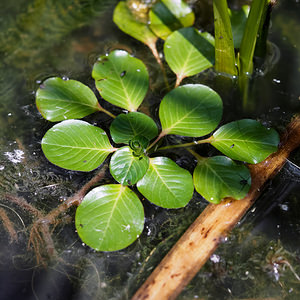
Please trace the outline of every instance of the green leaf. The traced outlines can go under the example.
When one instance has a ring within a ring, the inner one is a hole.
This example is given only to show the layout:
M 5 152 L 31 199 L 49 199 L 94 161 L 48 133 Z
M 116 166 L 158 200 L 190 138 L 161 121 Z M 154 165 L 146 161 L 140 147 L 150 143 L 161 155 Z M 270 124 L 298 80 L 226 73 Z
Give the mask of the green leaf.
M 82 118 L 90 114 L 100 110 L 96 96 L 94 94 L 90 88 L 80 82 L 73 80 L 64 80 L 60 78 L 55 77 L 45 80 L 37 91 L 36 96 L 36 104 L 38 109 L 44 118 L 50 121 L 55 122 L 69 119 Z
M 233 159 L 247 162 L 248 163 L 255 164 L 261 162 L 269 155 L 277 150 L 279 142 L 279 134 L 273 129 L 267 128 L 257 121 L 249 119 L 242 119 L 244 120 L 235 121 L 227 124 L 219 128 L 213 135 L 211 144 L 225 155 Z
M 251 185 L 251 178 L 249 170 L 246 166 L 237 164 L 229 158 L 222 156 L 214 156 L 216 157 L 204 158 L 198 161 L 198 164 L 194 171 L 193 178 L 196 191 L 203 196 L 206 200 L 215 204 L 219 204 L 224 197 L 232 197 L 239 200 L 245 197 L 249 190 Z
M 129 141 L 138 136 L 143 136 L 150 141 L 151 140 L 158 135 L 158 130 L 157 126 L 153 120 L 148 116 L 142 113 L 136 112 L 131 112 L 127 114 L 121 114 L 116 117 L 112 123 L 110 127 L 110 131 L 112 138 L 115 143 L 129 143 Z
M 192 10 L 185 2 L 181 0 L 177 1 L 171 0 L 162 0 L 155 4 L 150 11 L 149 15 L 150 21 L 150 27 L 153 32 L 162 39 L 166 39 L 172 32 L 179 29 L 183 27 L 188 27 L 194 25 L 195 16 Z
M 86 195 L 76 211 L 75 223 L 78 234 L 84 243 L 98 251 L 114 251 L 122 249 L 134 242 L 138 238 L 142 231 L 144 226 L 144 212 L 142 204 L 134 192 L 127 187 L 117 184 L 111 184 L 95 188 Z
M 157 38 L 151 30 L 149 29 L 148 24 L 142 22 L 136 19 L 136 18 L 131 12 L 124 1 L 120 1 L 116 7 L 114 11 L 113 18 L 114 23 L 119 27 L 119 29 L 150 47 L 155 45 Z
M 164 52 L 166 61 L 174 73 L 180 78 L 191 76 L 203 71 L 213 66 L 214 62 L 214 39 L 209 33 L 201 33 L 192 27 L 187 28 L 183 28 L 172 33 L 166 40 L 164 46 Z
M 42 140 L 42 149 L 47 159 L 54 164 L 60 167 L 71 170 L 82 171 L 90 171 L 96 168 L 103 163 L 103 162 L 108 155 L 116 149 L 111 146 L 105 131 L 86 122 L 78 120 L 67 120 L 53 126 L 50 130 L 48 130 Z
M 150 159 L 149 169 L 147 171 L 145 175 L 137 184 L 138 190 L 151 202 L 159 206 L 166 208 L 178 208 L 186 206 L 192 197 L 194 188 L 191 174 L 186 170 L 180 167 L 170 159 L 166 157 L 158 157 Z
M 246 22 L 248 17 L 249 11 L 249 7 L 248 5 L 244 5 L 240 10 L 229 10 L 230 17 L 232 28 L 232 32 L 234 44 L 235 49 L 236 48 L 240 48 L 240 46 L 243 36 Z
M 111 158 L 110 165 L 110 170 L 111 174 L 114 178 L 117 181 L 123 185 L 133 185 L 142 178 L 145 174 L 149 166 L 149 158 L 143 154 L 136 156 L 134 152 L 131 148 L 127 146 L 121 148 L 114 153 Z
M 205 135 L 209 133 L 216 128 L 220 121 L 222 116 L 222 101 L 219 95 L 212 89 L 206 86 L 198 84 L 191 84 L 187 85 L 184 85 L 177 88 L 168 93 L 163 99 L 160 105 L 159 116 L 164 134 L 174 134 L 193 137 L 197 137 Z
M 129 55 L 125 50 L 116 50 L 111 52 L 108 56 L 102 56 L 96 64 L 94 65 L 92 75 L 96 82 L 96 86 L 100 93 L 100 94 L 104 99 L 112 104 L 131 111 L 135 111 L 139 106 L 143 100 L 147 92 L 149 83 L 149 78 L 147 70 L 142 61 Z

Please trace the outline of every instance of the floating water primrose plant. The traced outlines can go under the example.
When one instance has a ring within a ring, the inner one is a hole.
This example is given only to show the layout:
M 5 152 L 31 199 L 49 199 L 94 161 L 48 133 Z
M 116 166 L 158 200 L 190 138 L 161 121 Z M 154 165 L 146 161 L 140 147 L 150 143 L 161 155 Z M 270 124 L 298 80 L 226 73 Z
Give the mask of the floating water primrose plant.
M 208 201 L 218 204 L 225 197 L 232 197 L 238 200 L 244 198 L 249 190 L 251 183 L 250 173 L 245 163 L 254 164 L 258 163 L 277 150 L 279 137 L 276 131 L 265 127 L 255 120 L 243 119 L 218 127 L 222 117 L 223 106 L 221 98 L 213 89 L 201 84 L 192 84 L 180 85 L 183 78 L 194 75 L 213 65 L 214 61 L 214 38 L 207 33 L 201 33 L 189 25 L 194 22 L 194 15 L 183 1 L 164 1 L 157 2 L 150 12 L 152 25 L 142 23 L 135 19 L 124 2 L 119 2 L 114 14 L 114 19 L 123 30 L 152 47 L 158 36 L 165 39 L 164 52 L 167 64 L 177 75 L 176 87 L 164 96 L 159 107 L 159 119 L 155 120 L 138 110 L 148 91 L 149 77 L 147 69 L 142 61 L 123 50 L 115 50 L 107 55 L 100 57 L 93 67 L 92 75 L 97 89 L 103 99 L 99 100 L 89 87 L 75 80 L 65 80 L 55 77 L 45 80 L 36 93 L 36 104 L 43 117 L 52 122 L 59 122 L 47 131 L 41 142 L 43 152 L 50 162 L 64 169 L 88 172 L 100 167 L 108 157 L 110 174 L 117 183 L 102 185 L 91 190 L 83 199 L 76 212 L 75 223 L 78 234 L 84 243 L 98 251 L 115 251 L 126 247 L 135 241 L 144 229 L 144 212 L 142 203 L 136 194 L 130 187 L 135 185 L 140 194 L 155 205 L 168 209 L 185 207 L 191 199 L 195 189 Z M 197 160 L 197 165 L 192 174 L 169 158 L 161 155 L 167 150 L 184 146 Z M 79 119 L 96 112 L 105 113 L 113 119 L 108 132 Z M 189 148 L 205 143 L 210 144 L 226 156 L 203 157 Z M 183 144 L 160 146 L 160 141 L 169 134 L 196 138 L 193 142 Z M 126 111 L 116 116 L 102 107 L 101 102 L 104 100 Z
M 77 210 L 75 219 L 77 231 L 84 243 L 97 250 L 112 251 L 121 249 L 132 243 L 143 232 L 144 220 L 143 206 L 138 197 L 129 187 L 136 184 L 138 191 L 148 200 L 156 205 L 166 208 L 177 208 L 186 206 L 193 196 L 194 188 L 210 202 L 218 203 L 225 197 L 243 198 L 250 188 L 251 178 L 248 168 L 242 163 L 233 161 L 232 159 L 250 163 L 258 163 L 277 149 L 279 138 L 275 130 L 266 128 L 254 120 L 240 120 L 221 126 L 216 130 L 222 116 L 222 101 L 219 95 L 209 87 L 199 84 L 189 84 L 180 86 L 167 93 L 162 100 L 159 109 L 160 126 L 150 117 L 137 111 L 148 89 L 148 72 L 142 61 L 131 56 L 123 50 L 115 50 L 108 55 L 100 58 L 94 66 L 92 75 L 101 96 L 110 103 L 131 111 L 114 116 L 103 108 L 90 88 L 76 80 L 63 80 L 59 78 L 50 78 L 43 82 L 36 94 L 37 106 L 43 117 L 52 122 L 59 122 L 47 131 L 42 141 L 42 150 L 49 161 L 64 169 L 89 172 L 97 168 L 111 155 L 109 167 L 111 175 L 119 183 L 105 185 L 95 188 L 86 195 Z M 227 156 L 220 156 L 205 158 L 194 153 L 198 161 L 193 176 L 186 170 L 167 157 L 161 156 L 162 151 L 174 147 L 188 147 L 204 143 L 209 143 Z M 168 134 L 172 134 L 190 137 L 199 137 L 211 134 L 209 138 L 200 139 L 192 143 L 166 146 L 157 149 L 157 142 Z M 103 112 L 112 117 L 109 133 L 98 127 L 81 120 L 75 120 L 96 112 Z

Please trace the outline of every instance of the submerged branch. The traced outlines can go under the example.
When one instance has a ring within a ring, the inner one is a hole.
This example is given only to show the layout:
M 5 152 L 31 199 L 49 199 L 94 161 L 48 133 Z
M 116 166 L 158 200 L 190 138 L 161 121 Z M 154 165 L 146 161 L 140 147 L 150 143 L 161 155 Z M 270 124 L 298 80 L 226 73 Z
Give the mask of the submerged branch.
M 50 259 L 57 255 L 52 237 L 52 231 L 59 223 L 58 219 L 60 215 L 66 212 L 69 208 L 73 206 L 77 206 L 81 203 L 83 198 L 88 191 L 104 177 L 107 167 L 105 164 L 97 174 L 82 187 L 79 191 L 69 198 L 64 202 L 54 209 L 47 214 L 44 214 L 29 203 L 25 199 L 18 197 L 10 195 L 4 195 L 8 200 L 28 212 L 33 216 L 35 220 L 31 227 L 28 244 L 28 248 L 32 247 L 34 251 L 36 256 L 36 260 L 38 265 L 46 265 L 45 260 L 46 256 Z M 15 236 L 13 232 L 9 232 L 11 236 Z M 3 214 L 2 219 L 3 221 Z
M 252 185 L 250 190 L 244 199 L 238 201 L 231 198 L 226 199 L 218 205 L 210 204 L 207 207 L 189 228 L 157 267 L 133 297 L 132 300 L 166 300 L 175 299 L 210 257 L 224 238 L 243 216 L 259 196 L 266 181 L 274 177 L 284 165 L 290 153 L 295 149 L 300 146 L 300 116 L 297 116 L 289 125 L 285 133 L 281 138 L 281 143 L 277 152 L 271 155 L 261 163 L 249 166 L 252 179 Z

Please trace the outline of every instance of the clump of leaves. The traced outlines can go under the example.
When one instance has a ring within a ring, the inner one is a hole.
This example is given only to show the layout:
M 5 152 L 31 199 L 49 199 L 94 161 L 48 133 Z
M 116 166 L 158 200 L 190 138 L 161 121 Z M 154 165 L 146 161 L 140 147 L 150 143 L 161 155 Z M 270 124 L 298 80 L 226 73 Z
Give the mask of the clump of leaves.
M 96 96 L 89 87 L 75 80 L 64 80 L 60 78 L 50 78 L 43 82 L 36 94 L 37 106 L 43 117 L 52 122 L 59 122 L 47 131 L 42 141 L 42 149 L 47 159 L 57 166 L 70 170 L 89 172 L 99 167 L 110 156 L 109 169 L 115 183 L 100 186 L 93 189 L 86 195 L 76 211 L 75 223 L 77 231 L 83 242 L 98 251 L 115 251 L 126 247 L 136 240 L 143 230 L 144 224 L 144 210 L 141 201 L 130 187 L 135 185 L 140 194 L 155 205 L 166 208 L 178 208 L 186 206 L 193 196 L 194 188 L 207 200 L 213 203 L 219 203 L 224 197 L 244 198 L 249 190 L 251 183 L 250 173 L 245 163 L 255 164 L 263 160 L 278 148 L 279 136 L 275 130 L 266 128 L 256 121 L 246 119 L 232 122 L 217 128 L 222 118 L 223 105 L 220 97 L 213 89 L 201 84 L 188 84 L 179 86 L 183 78 L 194 75 L 214 65 L 214 38 L 207 33 L 201 33 L 191 26 L 194 21 L 194 14 L 183 1 L 172 2 L 164 0 L 155 4 L 150 11 L 150 25 L 136 18 L 130 11 L 125 2 L 119 2 L 114 13 L 114 20 L 122 30 L 145 43 L 153 50 L 158 37 L 165 39 L 164 52 L 167 64 L 177 75 L 176 87 L 164 96 L 159 106 L 159 120 L 155 120 L 138 110 L 148 91 L 149 77 L 147 69 L 143 62 L 122 50 L 115 50 L 107 55 L 100 57 L 93 67 L 92 75 L 97 89 L 104 100 L 124 110 L 117 117 L 102 107 Z M 162 156 L 163 150 L 179 147 L 188 147 L 198 145 L 208 143 L 227 156 L 203 157 L 189 149 L 198 162 L 192 176 L 189 171 L 181 167 L 168 157 Z M 105 113 L 111 117 L 112 121 L 108 132 L 85 121 L 76 120 L 97 112 Z M 158 142 L 169 134 L 197 138 L 193 143 L 160 147 Z
M 95 188 L 85 196 L 76 213 L 76 227 L 79 235 L 86 244 L 97 250 L 110 251 L 122 249 L 134 241 L 142 233 L 144 222 L 144 213 L 143 206 L 138 197 L 129 187 L 136 184 L 138 191 L 147 199 L 156 205 L 167 208 L 185 207 L 193 196 L 194 188 L 209 201 L 217 204 L 225 197 L 243 198 L 249 190 L 251 180 L 249 171 L 243 163 L 236 163 L 232 159 L 252 163 L 261 161 L 277 148 L 278 135 L 274 130 L 266 128 L 255 120 L 240 120 L 222 126 L 208 138 L 200 140 L 194 144 L 209 143 L 229 157 L 221 156 L 206 158 L 197 156 L 198 163 L 193 176 L 169 158 L 159 155 L 160 148 L 157 149 L 157 142 L 165 136 L 171 134 L 192 137 L 201 137 L 211 133 L 217 128 L 222 116 L 222 101 L 219 95 L 209 87 L 199 84 L 190 84 L 177 87 L 165 95 L 159 107 L 160 128 L 152 118 L 137 111 L 148 89 L 148 72 L 142 61 L 131 56 L 123 50 L 115 50 L 107 56 L 101 57 L 94 66 L 92 74 L 100 95 L 108 102 L 130 111 L 114 117 L 108 134 L 102 129 L 79 119 L 95 112 L 104 112 L 111 116 L 112 114 L 103 109 L 91 89 L 78 81 L 49 78 L 39 88 L 36 95 L 37 105 L 43 117 L 53 122 L 59 122 L 47 131 L 42 141 L 42 150 L 49 161 L 58 166 L 66 169 L 87 172 L 98 168 L 111 153 L 110 170 L 112 177 L 119 183 L 105 185 Z

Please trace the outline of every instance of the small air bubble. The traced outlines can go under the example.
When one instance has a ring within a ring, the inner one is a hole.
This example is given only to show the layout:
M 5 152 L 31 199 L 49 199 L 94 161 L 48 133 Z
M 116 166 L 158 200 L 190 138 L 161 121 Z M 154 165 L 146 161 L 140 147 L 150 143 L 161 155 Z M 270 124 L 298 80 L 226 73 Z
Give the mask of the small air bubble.
M 66 76 L 62 76 L 62 80 L 67 81 L 70 79 Z
M 8 113 L 9 118 L 11 115 L 12 117 L 12 113 Z
M 37 85 L 38 84 L 41 84 L 42 80 L 36 80 Z
M 138 69 L 137 68 L 137 72 L 140 72 L 142 70 Z
M 278 79 L 275 79 L 274 77 L 273 82 L 279 84 L 282 82 Z
M 5 166 L 1 165 L 0 166 L 0 171 L 4 170 L 5 168 Z

